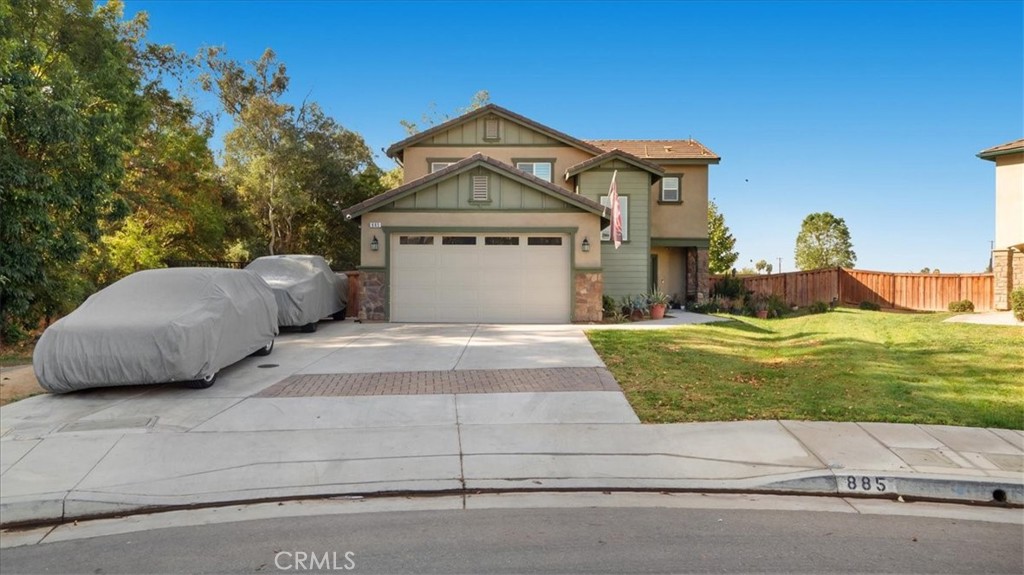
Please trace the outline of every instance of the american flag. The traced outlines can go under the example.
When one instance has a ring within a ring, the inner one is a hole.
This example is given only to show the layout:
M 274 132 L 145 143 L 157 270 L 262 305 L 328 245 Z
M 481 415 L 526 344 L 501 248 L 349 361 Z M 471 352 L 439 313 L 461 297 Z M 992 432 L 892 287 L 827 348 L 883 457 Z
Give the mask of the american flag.
M 611 237 L 613 241 L 615 249 L 619 248 L 622 242 L 622 220 L 616 181 L 617 169 L 613 174 L 610 185 L 609 194 L 609 201 L 611 212 Z

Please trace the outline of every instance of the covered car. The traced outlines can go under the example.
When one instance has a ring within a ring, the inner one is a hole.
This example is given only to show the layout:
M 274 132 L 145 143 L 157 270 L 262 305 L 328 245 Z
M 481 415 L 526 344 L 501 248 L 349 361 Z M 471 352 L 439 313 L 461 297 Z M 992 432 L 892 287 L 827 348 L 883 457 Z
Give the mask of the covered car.
M 300 327 L 307 332 L 315 332 L 318 321 L 329 316 L 339 320 L 344 318 L 347 295 L 347 287 L 331 269 L 323 257 L 311 255 L 276 255 L 257 258 L 247 266 L 246 270 L 256 273 L 266 281 L 273 291 L 278 305 L 278 326 Z
M 190 387 L 207 387 L 213 383 L 218 371 L 252 354 L 269 355 L 277 332 L 277 305 L 272 291 L 259 276 L 243 270 L 208 268 L 174 268 L 150 270 L 134 273 L 92 295 L 78 308 L 46 329 L 35 348 L 33 358 L 34 371 L 41 386 L 48 391 L 59 393 L 94 387 L 188 381 Z

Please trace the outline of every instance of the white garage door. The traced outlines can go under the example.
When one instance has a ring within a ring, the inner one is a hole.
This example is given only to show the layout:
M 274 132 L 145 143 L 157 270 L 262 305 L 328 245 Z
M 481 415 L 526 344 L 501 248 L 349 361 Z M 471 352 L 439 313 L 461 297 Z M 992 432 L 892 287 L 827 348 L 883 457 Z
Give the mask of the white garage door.
M 564 234 L 510 234 L 497 232 L 469 234 L 395 234 L 391 236 L 390 305 L 391 321 L 402 322 L 561 323 L 570 321 L 570 279 L 569 236 Z

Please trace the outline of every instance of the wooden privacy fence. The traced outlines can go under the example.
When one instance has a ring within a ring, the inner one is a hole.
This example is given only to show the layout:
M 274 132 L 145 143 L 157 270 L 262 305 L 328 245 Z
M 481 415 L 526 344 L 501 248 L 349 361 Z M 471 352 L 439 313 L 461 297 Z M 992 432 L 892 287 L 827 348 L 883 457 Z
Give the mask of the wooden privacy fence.
M 784 298 L 787 303 L 805 307 L 817 301 L 830 302 L 834 297 L 844 304 L 856 305 L 863 301 L 870 301 L 886 308 L 925 311 L 946 311 L 950 302 L 967 299 L 973 302 L 976 311 L 989 311 L 993 309 L 993 292 L 994 280 L 992 274 L 926 274 L 881 272 L 838 268 L 830 268 L 808 271 L 740 277 L 747 289 L 756 293 L 774 294 Z M 720 280 L 719 276 L 714 278 L 712 285 Z

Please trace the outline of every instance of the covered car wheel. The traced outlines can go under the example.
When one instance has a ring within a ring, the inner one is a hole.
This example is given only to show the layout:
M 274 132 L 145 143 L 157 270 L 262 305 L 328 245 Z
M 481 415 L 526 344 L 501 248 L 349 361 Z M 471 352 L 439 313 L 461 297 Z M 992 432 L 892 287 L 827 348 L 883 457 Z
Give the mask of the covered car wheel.
M 317 322 L 311 322 L 301 327 L 301 332 L 306 333 L 313 333 L 317 331 Z
M 343 309 L 339 311 L 332 314 L 331 316 L 333 320 L 340 321 L 344 320 L 346 316 L 346 308 L 343 308 Z
M 217 374 L 213 373 L 202 378 L 185 382 L 185 386 L 192 389 L 203 389 L 211 387 L 215 382 L 217 378 Z
M 273 349 L 274 345 L 274 340 L 271 340 L 267 345 L 252 353 L 253 356 L 266 356 L 270 355 Z

